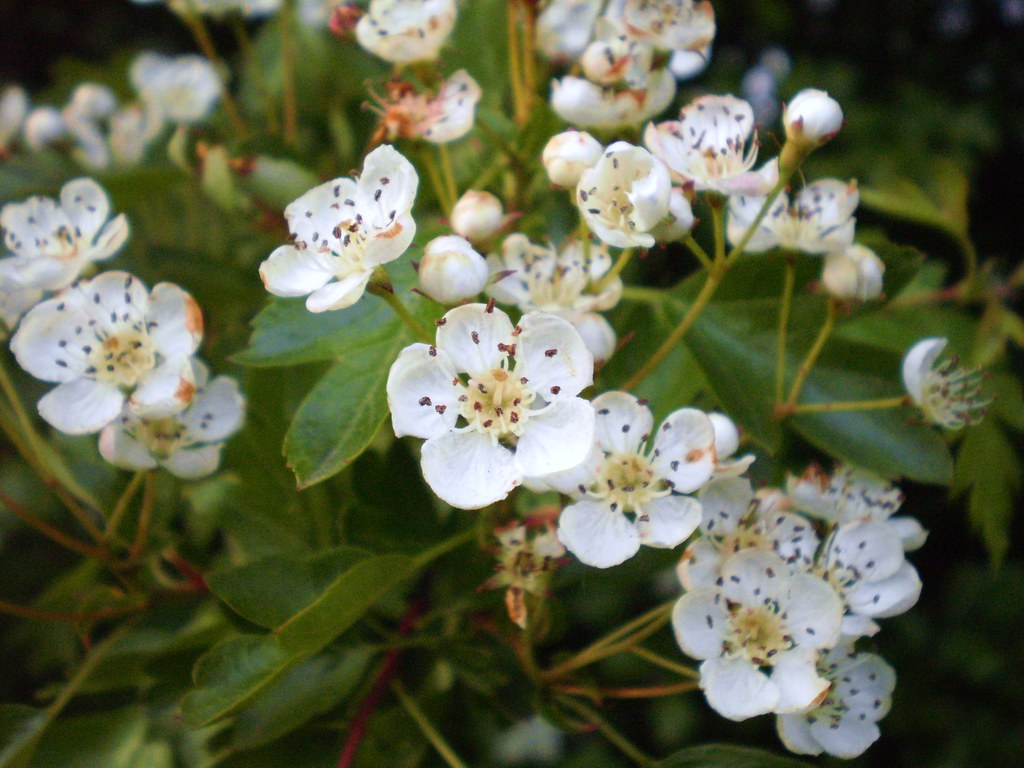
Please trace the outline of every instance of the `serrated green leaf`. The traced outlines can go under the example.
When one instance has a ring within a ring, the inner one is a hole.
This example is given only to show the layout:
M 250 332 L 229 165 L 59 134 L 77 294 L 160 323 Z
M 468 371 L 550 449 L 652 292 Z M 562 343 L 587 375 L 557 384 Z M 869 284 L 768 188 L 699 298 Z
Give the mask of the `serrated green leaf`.
M 808 768 L 811 764 L 791 758 L 780 756 L 764 750 L 721 744 L 707 744 L 684 749 L 657 763 L 657 768 Z
M 224 569 L 208 574 L 205 579 L 212 592 L 238 614 L 260 626 L 271 628 L 281 624 L 315 600 L 331 582 L 369 554 L 366 550 L 345 546 L 300 559 L 285 555 L 267 557 L 241 566 Z

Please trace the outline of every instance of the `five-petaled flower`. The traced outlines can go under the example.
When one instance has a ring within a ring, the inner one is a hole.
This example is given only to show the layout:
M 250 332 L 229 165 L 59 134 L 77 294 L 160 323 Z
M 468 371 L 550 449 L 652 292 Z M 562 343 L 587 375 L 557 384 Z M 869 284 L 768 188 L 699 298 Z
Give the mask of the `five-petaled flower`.
M 455 507 L 474 510 L 504 498 L 527 478 L 534 478 L 580 465 L 593 444 L 594 410 L 578 394 L 592 382 L 593 358 L 576 330 L 566 320 L 548 313 L 529 313 L 516 325 L 492 304 L 467 304 L 448 311 L 438 323 L 436 345 L 417 343 L 404 349 L 391 368 L 386 386 L 395 434 L 425 438 L 421 460 L 425 480 L 439 497 Z
M 366 13 L 359 19 L 355 29 L 357 40 L 364 49 L 387 61 L 397 64 L 436 60 L 456 22 L 457 8 L 454 0 L 371 0 Z
M 948 343 L 946 338 L 926 338 L 914 345 L 905 356 L 902 365 L 902 376 L 907 391 L 915 405 L 919 407 L 926 420 L 948 429 L 957 430 L 980 420 L 985 414 L 991 399 L 985 396 L 983 389 L 984 374 L 979 368 L 963 368 L 959 366 L 959 357 L 953 356 L 938 364 L 938 358 Z

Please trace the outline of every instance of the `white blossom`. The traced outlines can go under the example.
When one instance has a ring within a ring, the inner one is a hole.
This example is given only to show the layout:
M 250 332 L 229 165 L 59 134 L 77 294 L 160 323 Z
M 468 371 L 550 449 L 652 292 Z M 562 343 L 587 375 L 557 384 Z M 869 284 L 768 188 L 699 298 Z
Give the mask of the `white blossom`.
M 0 222 L 4 245 L 15 255 L 0 260 L 0 287 L 8 291 L 35 290 L 57 290 L 70 285 L 90 264 L 110 258 L 124 245 L 129 233 L 129 225 L 123 213 L 109 220 L 110 203 L 105 191 L 93 179 L 77 178 L 64 185 L 57 200 L 40 196 L 33 197 L 23 202 L 6 204 L 0 211 Z
M 730 458 L 735 454 L 739 447 L 740 436 L 738 427 L 728 416 L 716 412 L 708 413 L 715 430 L 716 461 L 715 472 L 715 477 L 733 477 L 741 475 L 747 471 L 755 459 L 754 455 L 748 454 L 735 459 Z
M 554 185 L 567 188 L 575 187 L 584 171 L 596 164 L 603 154 L 604 146 L 587 132 L 571 130 L 554 135 L 547 143 L 542 153 L 542 160 L 550 180 Z
M 33 109 L 25 120 L 23 131 L 26 143 L 32 151 L 39 151 L 52 145 L 67 135 L 68 129 L 60 110 L 49 106 L 44 106 Z
M 650 231 L 656 241 L 668 243 L 680 241 L 689 234 L 696 222 L 690 202 L 685 193 L 680 187 L 672 187 L 669 198 L 669 206 L 667 216 Z
M 809 574 L 790 571 L 786 563 L 773 553 L 751 548 L 732 555 L 722 566 L 720 579 L 715 585 L 696 588 L 682 596 L 673 610 L 672 621 L 678 645 L 691 657 L 704 660 L 700 667 L 700 684 L 711 707 L 730 720 L 742 720 L 768 712 L 797 713 L 813 705 L 828 690 L 829 682 L 816 671 L 817 651 L 833 647 L 839 639 L 842 608 L 838 595 L 827 583 Z
M 44 292 L 38 289 L 13 287 L 4 280 L 0 280 L 0 320 L 9 329 L 13 329 L 23 314 L 42 299 Z
M 195 389 L 191 357 L 201 341 L 203 330 L 202 313 L 193 299 L 176 285 L 161 282 L 149 292 L 141 281 L 126 272 L 112 271 L 75 284 L 31 309 L 23 319 L 11 342 L 11 348 L 21 367 L 40 380 L 59 383 L 37 405 L 42 418 L 58 429 L 71 435 L 97 432 L 120 415 L 126 402 L 131 413 L 150 418 L 167 416 L 181 411 L 191 402 Z
M 21 130 L 29 109 L 29 102 L 27 92 L 20 85 L 7 85 L 0 93 L 0 160 L 8 153 L 13 142 Z
M 386 389 L 395 435 L 425 438 L 421 462 L 424 478 L 438 496 L 456 508 L 476 509 L 504 498 L 523 481 L 574 467 L 584 460 L 593 443 L 594 411 L 590 404 L 577 395 L 592 383 L 593 359 L 576 330 L 563 318 L 540 312 L 526 314 L 517 325 L 493 305 L 469 304 L 450 310 L 438 323 L 436 345 L 415 344 L 404 349 L 390 370 Z
M 603 19 L 598 22 L 597 29 L 598 39 L 588 45 L 581 56 L 579 62 L 584 75 L 592 82 L 602 85 L 622 84 L 632 88 L 645 89 L 652 71 L 655 51 L 652 46 L 623 32 L 614 24 Z
M 715 35 L 716 28 L 713 8 L 710 2 L 689 0 L 625 0 L 616 18 L 631 37 L 645 42 L 663 51 L 698 50 L 710 45 Z
M 758 252 L 777 247 L 815 254 L 825 254 L 844 251 L 853 244 L 856 219 L 853 214 L 859 203 L 859 194 L 856 181 L 846 182 L 835 179 L 823 179 L 806 186 L 791 200 L 786 193 L 781 194 L 764 217 L 745 247 L 748 252 Z M 734 245 L 742 239 L 766 200 L 765 195 L 753 196 L 733 195 L 729 200 L 727 236 Z
M 694 50 L 677 50 L 673 52 L 668 64 L 668 69 L 679 82 L 695 77 L 705 70 L 710 60 L 712 46 L 709 44 L 700 49 Z
M 443 304 L 454 304 L 477 296 L 484 288 L 490 276 L 487 263 L 482 255 L 478 253 L 466 239 L 453 235 L 434 238 L 426 245 L 418 270 L 419 288 L 428 296 Z
M 487 242 L 501 230 L 506 221 L 501 202 L 496 196 L 486 191 L 468 190 L 461 196 L 452 209 L 450 216 L 452 228 L 457 234 L 475 243 Z
M 438 58 L 441 49 L 455 25 L 457 10 L 454 0 L 371 0 L 367 11 L 359 20 L 356 26 L 356 38 L 362 47 L 377 56 L 392 63 L 405 64 L 420 61 L 432 61 Z
M 209 115 L 221 94 L 221 82 L 212 65 L 202 56 L 190 54 L 171 57 L 152 52 L 145 52 L 136 57 L 130 68 L 130 78 L 134 87 L 144 101 L 153 106 L 169 121 L 184 124 L 194 124 L 202 121 Z
M 815 89 L 803 89 L 785 107 L 783 118 L 787 140 L 812 148 L 822 145 L 832 139 L 840 130 L 843 124 L 843 112 L 838 102 L 823 91 Z
M 505 238 L 500 254 L 490 254 L 487 260 L 494 280 L 486 292 L 502 303 L 516 305 L 521 312 L 542 311 L 557 314 L 573 324 L 596 360 L 608 360 L 615 348 L 617 337 L 610 324 L 598 312 L 610 309 L 619 302 L 623 286 L 620 277 L 611 278 L 597 293 L 592 290 L 612 266 L 612 261 L 604 244 L 590 244 L 588 249 L 576 239 L 565 240 L 558 249 L 551 245 L 534 245 L 526 236 L 517 233 Z
M 122 108 L 111 89 L 96 84 L 86 83 L 78 87 L 61 113 L 64 128 L 75 144 L 72 154 L 81 164 L 91 169 L 102 170 L 114 165 L 132 165 L 140 160 L 146 149 L 162 128 L 163 118 L 154 106 L 146 104 L 141 107 L 133 104 Z
M 651 232 L 668 214 L 671 183 L 668 171 L 660 161 L 644 149 L 619 141 L 609 146 L 599 161 L 591 168 L 584 171 L 577 186 L 577 204 L 589 228 L 608 245 L 623 248 L 639 246 L 652 247 L 656 241 Z
M 380 106 L 370 107 L 380 115 L 381 121 L 377 138 L 393 140 L 400 138 L 420 139 L 436 144 L 450 143 L 464 137 L 474 126 L 476 108 L 482 93 L 478 83 L 464 70 L 459 70 L 444 81 L 436 94 L 430 92 L 418 93 L 408 84 L 400 81 L 388 84 L 388 96 L 384 98 L 373 96 Z
M 671 549 L 689 537 L 701 522 L 701 504 L 687 494 L 697 490 L 712 477 L 714 459 L 714 430 L 707 415 L 689 407 L 672 412 L 654 433 L 652 411 L 631 394 L 613 391 L 602 394 L 592 402 L 597 415 L 594 447 L 586 461 L 579 467 L 541 479 L 538 487 L 549 487 L 574 497 L 574 503 L 564 509 L 559 519 L 559 539 L 583 563 L 601 568 L 612 567 L 634 556 L 641 545 Z
M 601 10 L 602 0 L 552 0 L 543 9 L 537 18 L 536 31 L 538 49 L 549 59 L 568 62 L 576 59 L 583 53 L 593 34 L 594 27 Z
M 100 432 L 99 451 L 107 461 L 121 468 L 137 471 L 154 469 L 159 466 L 182 479 L 196 479 L 216 472 L 226 439 L 241 428 L 244 419 L 245 401 L 235 380 L 223 375 L 210 380 L 208 368 L 200 361 L 192 359 L 193 374 L 196 391 L 189 405 L 179 413 L 157 418 L 144 418 L 127 411 Z
M 674 77 L 665 69 L 651 71 L 644 88 L 621 89 L 599 85 L 584 78 L 567 76 L 552 82 L 551 105 L 555 112 L 566 121 L 580 128 L 613 129 L 637 125 L 665 110 L 675 97 L 676 85 Z
M 413 165 L 389 145 L 382 145 L 366 156 L 362 173 L 358 179 L 340 178 L 315 187 L 286 207 L 285 214 L 291 233 L 292 244 L 278 247 L 260 266 L 260 275 L 267 290 L 275 295 L 288 297 L 308 295 L 306 306 L 310 311 L 318 312 L 350 306 L 360 298 L 375 268 L 400 257 L 412 242 L 417 227 L 411 213 L 418 185 L 418 177 Z
M 844 300 L 868 301 L 878 298 L 882 292 L 884 279 L 885 265 L 871 249 L 859 244 L 853 244 L 844 250 L 826 255 L 822 276 L 822 282 L 831 295 Z
M 775 184 L 778 178 L 777 164 L 769 163 L 760 173 L 751 170 L 756 161 L 758 144 L 754 130 L 753 113 L 748 103 L 729 95 L 721 96 L 708 95 L 698 98 L 681 109 L 679 120 L 647 125 L 644 135 L 644 142 L 648 149 L 668 166 L 674 180 L 682 184 L 692 183 L 697 190 L 713 190 L 724 194 L 765 195 Z
M 963 368 L 959 366 L 959 358 L 954 355 L 939 364 L 939 357 L 949 341 L 943 338 L 927 338 L 918 342 L 907 352 L 902 364 L 902 376 L 907 392 L 926 420 L 950 430 L 957 430 L 979 421 L 984 415 L 991 400 L 985 396 L 983 389 L 984 375 L 978 368 Z

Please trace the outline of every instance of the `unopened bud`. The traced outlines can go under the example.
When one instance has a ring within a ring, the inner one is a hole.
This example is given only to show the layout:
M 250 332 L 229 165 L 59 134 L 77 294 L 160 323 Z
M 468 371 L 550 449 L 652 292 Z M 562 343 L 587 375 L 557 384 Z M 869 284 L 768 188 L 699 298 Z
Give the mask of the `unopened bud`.
M 826 256 L 822 279 L 823 283 L 830 294 L 840 299 L 865 301 L 877 298 L 882 293 L 885 265 L 872 250 L 855 243 L 842 252 L 833 253 Z
M 714 429 L 715 447 L 718 460 L 727 458 L 735 453 L 739 446 L 739 431 L 735 423 L 726 415 L 716 412 L 709 412 L 708 416 Z
M 588 133 L 581 131 L 567 131 L 554 135 L 547 143 L 542 154 L 542 160 L 551 182 L 560 187 L 573 188 L 577 185 L 583 172 L 597 163 L 604 150 L 603 145 Z
M 841 130 L 843 122 L 843 113 L 839 103 L 824 91 L 813 89 L 803 89 L 786 106 L 783 118 L 787 140 L 800 145 L 808 151 L 828 142 Z
M 420 291 L 442 304 L 455 304 L 475 296 L 481 292 L 489 279 L 490 273 L 484 257 L 473 249 L 470 243 L 462 237 L 451 235 L 436 238 L 427 244 L 418 271 Z
M 487 241 L 500 231 L 505 222 L 503 209 L 500 200 L 489 192 L 470 190 L 462 195 L 453 208 L 450 216 L 452 229 L 459 235 L 475 243 Z

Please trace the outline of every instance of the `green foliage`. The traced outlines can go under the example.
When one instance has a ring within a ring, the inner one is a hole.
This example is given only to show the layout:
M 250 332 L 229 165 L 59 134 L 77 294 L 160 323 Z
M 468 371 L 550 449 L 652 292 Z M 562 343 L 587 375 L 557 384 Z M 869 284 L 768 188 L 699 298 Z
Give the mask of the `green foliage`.
M 674 754 L 657 764 L 659 768 L 805 768 L 810 764 L 787 757 L 781 757 L 766 751 L 721 744 L 709 744 L 696 747 L 688 748 Z

